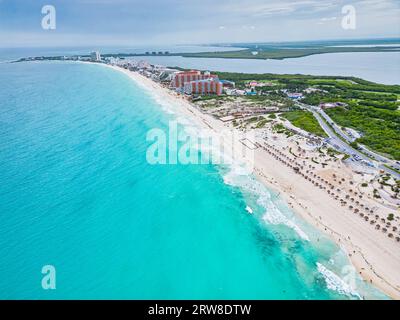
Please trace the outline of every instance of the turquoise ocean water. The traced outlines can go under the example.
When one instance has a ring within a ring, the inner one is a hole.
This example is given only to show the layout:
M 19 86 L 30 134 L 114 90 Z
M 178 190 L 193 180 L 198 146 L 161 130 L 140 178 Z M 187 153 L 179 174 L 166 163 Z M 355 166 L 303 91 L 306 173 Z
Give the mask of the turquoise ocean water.
M 177 115 L 167 111 L 154 98 L 123 74 L 101 66 L 69 63 L 2 63 L 0 70 L 0 298 L 67 299 L 107 298 L 114 299 L 319 299 L 385 298 L 382 294 L 357 278 L 352 289 L 343 281 L 349 262 L 337 246 L 295 216 L 278 196 L 261 185 L 254 178 L 241 174 L 239 168 L 208 165 L 151 165 L 146 162 L 146 151 L 150 143 L 145 138 L 150 128 L 165 128 Z M 50 264 L 56 268 L 56 290 L 42 290 L 41 267 Z M 254 215 L 249 215 L 244 208 L 249 205 L 255 210 Z

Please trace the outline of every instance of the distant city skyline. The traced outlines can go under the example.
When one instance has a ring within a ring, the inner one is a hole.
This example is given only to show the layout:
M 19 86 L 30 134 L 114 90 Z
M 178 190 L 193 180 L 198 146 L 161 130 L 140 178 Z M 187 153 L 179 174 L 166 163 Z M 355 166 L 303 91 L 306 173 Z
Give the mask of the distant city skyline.
M 0 47 L 43 46 L 100 46 L 113 45 L 117 46 L 148 45 L 204 44 L 212 43 L 297 41 L 332 39 L 379 38 L 400 37 L 400 2 L 393 0 L 365 0 L 361 1 L 329 0 L 272 0 L 234 1 L 221 0 L 217 1 L 208 0 L 198 1 L 166 0 L 71 0 L 67 1 L 57 0 L 38 1 L 34 0 L 0 0 Z M 44 16 L 41 11 L 44 5 L 52 5 L 56 10 L 56 30 L 44 30 L 41 23 Z M 342 12 L 343 6 L 352 6 L 355 10 L 356 23 L 354 28 L 346 29 L 342 27 L 342 19 L 347 14 Z

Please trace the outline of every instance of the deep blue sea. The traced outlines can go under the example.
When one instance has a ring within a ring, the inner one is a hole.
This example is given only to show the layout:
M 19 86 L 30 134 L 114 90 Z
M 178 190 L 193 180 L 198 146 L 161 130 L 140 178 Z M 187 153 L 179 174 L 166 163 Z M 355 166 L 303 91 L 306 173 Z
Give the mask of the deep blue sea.
M 164 109 L 152 96 L 123 74 L 102 66 L 73 63 L 0 63 L 0 299 L 245 299 L 331 299 L 384 298 L 382 294 L 362 282 L 357 276 L 353 287 L 349 287 L 344 279 L 350 266 L 346 256 L 337 246 L 297 217 L 278 196 L 247 175 L 241 175 L 237 168 L 212 165 L 151 165 L 146 160 L 146 151 L 150 143 L 146 139 L 146 133 L 153 128 L 165 128 L 177 115 Z M 54 265 L 56 272 L 56 290 L 43 290 L 41 283 L 43 276 L 41 270 L 44 265 Z M 254 215 L 247 214 L 246 206 L 253 208 Z

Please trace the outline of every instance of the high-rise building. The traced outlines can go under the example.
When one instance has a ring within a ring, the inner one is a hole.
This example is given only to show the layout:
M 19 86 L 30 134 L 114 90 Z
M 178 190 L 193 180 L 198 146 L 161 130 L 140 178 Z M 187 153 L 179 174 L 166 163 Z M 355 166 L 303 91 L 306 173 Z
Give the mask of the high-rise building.
M 201 80 L 192 81 L 185 83 L 184 90 L 185 93 L 188 94 L 211 95 L 209 94 L 221 95 L 223 90 L 223 84 L 218 79 L 218 77 L 214 78 L 210 78 Z
M 212 75 L 208 72 L 201 73 L 201 71 L 193 70 L 189 71 L 184 71 L 175 73 L 171 85 L 176 88 L 180 89 L 184 88 L 185 84 L 192 81 L 195 81 L 207 79 L 218 79 L 217 75 Z
M 93 51 L 95 52 L 91 52 L 91 61 L 95 61 L 97 62 L 101 61 L 101 56 L 99 52 L 100 51 Z

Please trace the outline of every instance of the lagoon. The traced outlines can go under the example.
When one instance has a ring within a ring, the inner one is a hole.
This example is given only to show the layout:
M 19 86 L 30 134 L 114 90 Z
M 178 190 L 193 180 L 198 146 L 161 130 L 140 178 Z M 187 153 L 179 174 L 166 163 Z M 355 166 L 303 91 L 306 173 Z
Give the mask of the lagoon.
M 206 58 L 189 58 L 176 56 L 170 57 L 142 57 L 151 63 L 159 64 L 168 66 L 228 72 L 255 73 L 294 74 L 324 75 L 333 76 L 353 76 L 374 82 L 385 84 L 400 84 L 400 52 L 360 52 L 356 53 L 339 53 L 312 55 L 307 57 L 286 59 L 282 60 L 240 59 Z

